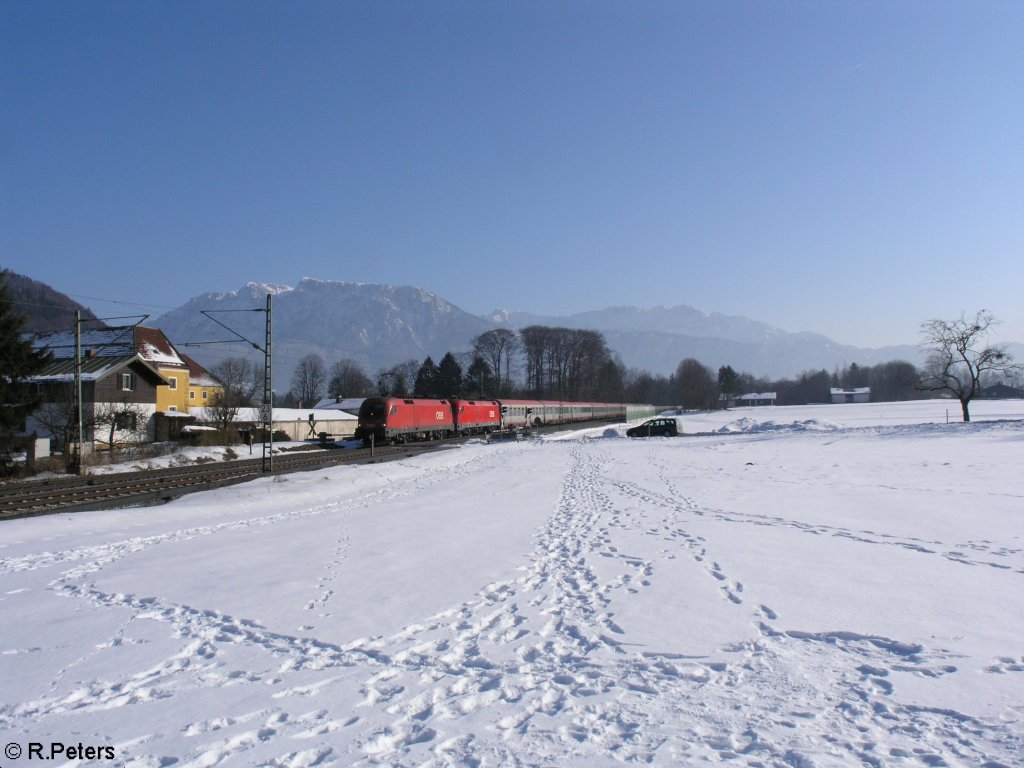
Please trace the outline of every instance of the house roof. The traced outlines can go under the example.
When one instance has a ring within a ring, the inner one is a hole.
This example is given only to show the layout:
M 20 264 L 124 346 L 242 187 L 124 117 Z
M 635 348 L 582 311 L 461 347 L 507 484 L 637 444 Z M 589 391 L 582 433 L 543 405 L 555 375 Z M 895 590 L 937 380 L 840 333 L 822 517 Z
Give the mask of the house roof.
M 335 409 L 306 409 L 280 408 L 274 407 L 273 412 L 273 419 L 274 423 L 298 421 L 303 422 L 308 422 L 308 418 L 311 413 L 317 422 L 355 421 L 358 417 L 353 414 Z M 260 422 L 259 408 L 246 407 L 238 410 L 234 420 L 238 422 Z M 191 413 L 201 421 L 216 421 L 212 409 L 208 408 L 192 408 Z
M 161 330 L 139 326 L 94 329 L 82 329 L 80 342 L 83 357 L 120 357 L 136 355 L 148 363 L 156 366 L 185 368 L 186 364 L 174 346 Z M 38 335 L 32 344 L 36 348 L 48 348 L 58 360 L 74 359 L 76 343 L 74 330 L 67 330 Z
M 156 385 L 167 384 L 167 380 L 150 364 L 136 354 L 118 356 L 112 355 L 95 356 L 82 359 L 81 374 L 83 381 L 98 381 L 127 368 L 140 375 L 151 384 Z M 41 373 L 27 380 L 33 383 L 56 382 L 69 382 L 75 379 L 75 359 L 54 359 Z
M 315 404 L 314 409 L 323 410 L 339 410 L 349 412 L 357 412 L 365 399 L 361 397 L 356 398 L 344 398 L 340 400 L 333 398 L 324 399 Z
M 831 394 L 833 395 L 848 394 L 870 394 L 870 387 L 861 387 L 859 388 L 830 388 Z
M 179 353 L 180 357 L 188 368 L 190 376 L 190 385 L 200 387 L 221 387 L 222 383 L 211 373 L 200 364 L 193 358 L 185 354 Z
M 736 399 L 740 400 L 776 400 L 776 392 L 766 392 L 764 393 L 749 393 L 741 395 Z

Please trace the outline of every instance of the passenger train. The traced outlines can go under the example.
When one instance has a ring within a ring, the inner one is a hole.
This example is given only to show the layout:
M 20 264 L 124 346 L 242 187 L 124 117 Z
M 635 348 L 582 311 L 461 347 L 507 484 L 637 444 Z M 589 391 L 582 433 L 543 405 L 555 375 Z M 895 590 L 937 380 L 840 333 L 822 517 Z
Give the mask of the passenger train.
M 366 399 L 360 408 L 355 438 L 368 443 L 372 440 L 378 444 L 437 439 L 459 435 L 481 434 L 501 430 L 605 420 L 624 420 L 653 412 L 653 407 L 610 403 L 548 401 L 540 400 L 484 400 L 376 397 Z

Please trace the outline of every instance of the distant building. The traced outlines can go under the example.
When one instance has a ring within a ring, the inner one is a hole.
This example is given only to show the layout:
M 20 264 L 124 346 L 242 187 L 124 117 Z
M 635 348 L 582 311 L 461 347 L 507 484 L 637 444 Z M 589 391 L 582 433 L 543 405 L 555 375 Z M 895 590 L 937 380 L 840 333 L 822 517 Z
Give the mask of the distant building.
M 759 406 L 774 406 L 776 402 L 776 392 L 767 392 L 765 393 L 750 393 L 741 395 L 735 398 L 734 404 L 736 407 Z
M 1012 387 L 1002 383 L 998 383 L 988 387 L 983 388 L 979 396 L 982 399 L 1020 399 L 1024 398 L 1024 389 Z
M 862 387 L 860 388 L 830 388 L 831 394 L 831 399 L 833 404 L 848 403 L 865 403 L 870 402 L 870 387 Z

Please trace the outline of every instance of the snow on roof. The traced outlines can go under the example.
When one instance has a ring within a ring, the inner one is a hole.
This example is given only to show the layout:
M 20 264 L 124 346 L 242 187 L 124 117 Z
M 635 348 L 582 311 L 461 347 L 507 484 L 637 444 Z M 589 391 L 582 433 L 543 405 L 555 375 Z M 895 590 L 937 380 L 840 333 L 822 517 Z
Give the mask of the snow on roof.
M 139 326 L 98 329 L 82 329 L 79 342 L 83 358 L 96 357 L 112 357 L 138 354 L 143 360 L 156 365 L 184 367 L 184 363 L 174 346 L 161 330 Z M 57 360 L 75 358 L 76 343 L 75 332 L 70 330 L 38 335 L 32 344 L 35 349 L 45 348 L 51 350 Z
M 273 412 L 273 422 L 300 421 L 308 421 L 309 415 L 313 413 L 314 421 L 319 422 L 342 421 L 352 421 L 357 420 L 358 416 L 342 411 L 336 410 L 279 408 L 274 407 Z M 258 408 L 240 408 L 234 420 L 238 422 L 259 422 L 260 419 Z M 191 414 L 201 421 L 216 421 L 211 408 L 191 408 Z
M 329 398 L 319 401 L 313 408 L 317 410 L 329 410 L 358 411 L 365 399 L 360 397 L 358 398 L 344 398 L 339 401 L 334 398 Z
M 80 345 L 83 357 L 93 356 L 100 357 L 112 357 L 136 354 L 131 328 L 122 328 L 83 329 L 80 335 Z M 33 342 L 33 348 L 38 349 L 44 348 L 51 350 L 56 359 L 75 358 L 76 338 L 74 331 L 57 331 L 37 336 Z
M 193 358 L 184 354 L 179 355 L 189 369 L 190 381 L 190 386 L 203 387 L 222 387 L 221 382 Z
M 750 393 L 741 395 L 736 399 L 743 400 L 776 400 L 776 392 L 766 392 L 764 393 Z
M 141 357 L 149 362 L 159 365 L 182 367 L 186 365 L 173 345 L 161 330 L 138 326 L 134 328 L 136 350 Z
M 85 358 L 81 361 L 81 378 L 85 381 L 98 381 L 123 368 L 132 367 L 150 379 L 151 383 L 165 384 L 166 380 L 152 366 L 135 354 L 116 356 L 107 355 Z M 75 363 L 73 359 L 56 359 L 46 366 L 41 374 L 30 378 L 29 381 L 38 383 L 49 382 L 72 382 L 75 377 Z
M 850 388 L 833 388 L 830 388 L 830 393 L 834 395 L 841 394 L 870 394 L 871 389 L 870 387 Z

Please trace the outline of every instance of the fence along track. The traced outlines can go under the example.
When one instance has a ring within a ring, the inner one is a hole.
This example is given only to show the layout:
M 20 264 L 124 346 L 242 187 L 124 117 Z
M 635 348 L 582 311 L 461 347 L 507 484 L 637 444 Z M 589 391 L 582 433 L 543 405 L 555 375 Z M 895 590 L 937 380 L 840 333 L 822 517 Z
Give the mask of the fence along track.
M 0 520 L 20 518 L 62 512 L 85 511 L 162 503 L 189 493 L 217 488 L 257 478 L 262 475 L 262 459 L 242 459 L 151 470 L 137 470 L 123 473 L 15 482 L 0 486 Z M 274 474 L 308 471 L 341 464 L 374 462 L 395 459 L 425 450 L 425 446 L 377 447 L 372 457 L 366 449 L 312 451 L 299 454 L 281 454 L 274 457 Z

